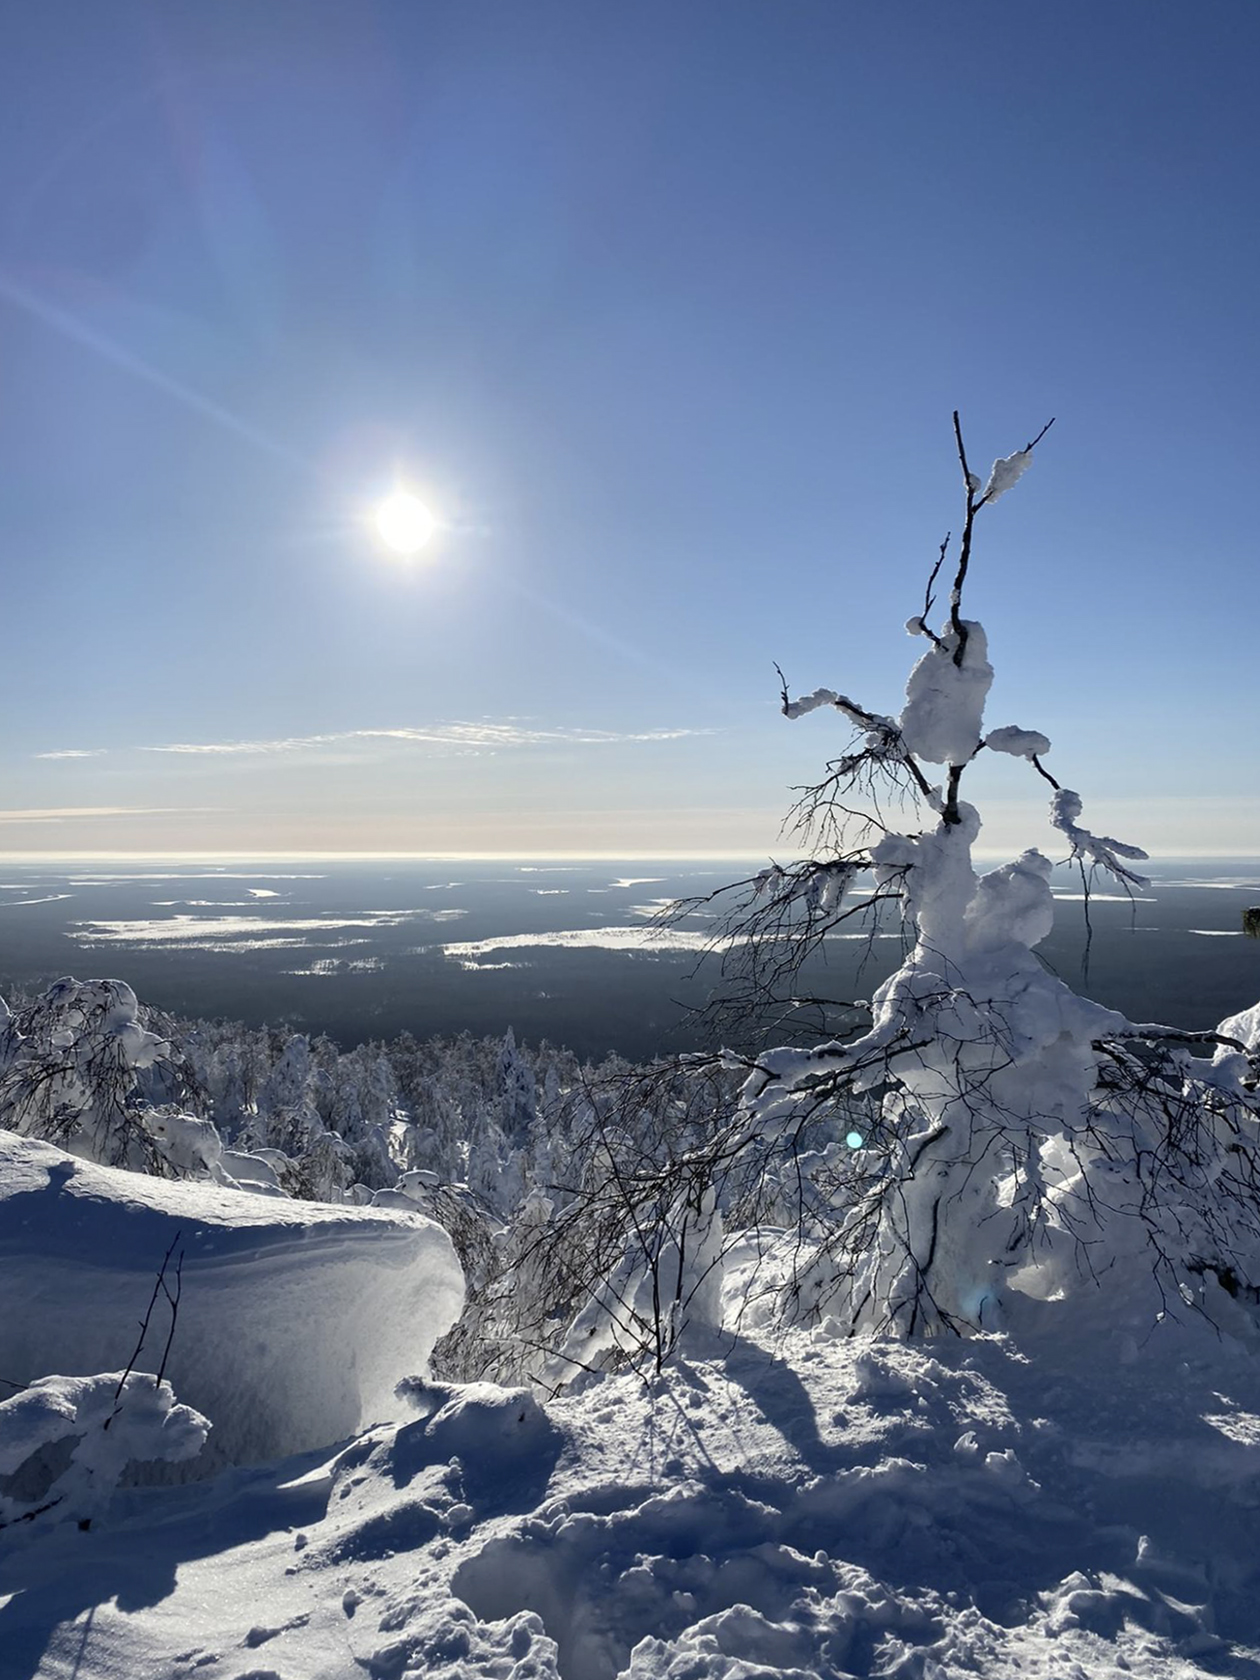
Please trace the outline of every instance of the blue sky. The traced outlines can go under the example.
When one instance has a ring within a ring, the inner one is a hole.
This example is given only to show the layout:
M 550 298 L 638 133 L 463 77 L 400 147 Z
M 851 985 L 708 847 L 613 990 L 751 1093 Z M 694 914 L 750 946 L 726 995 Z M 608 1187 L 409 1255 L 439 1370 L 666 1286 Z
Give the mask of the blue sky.
M 1248 0 L 1041 5 L 692 0 L 687 5 L 576 0 L 50 5 L 12 10 L 0 72 L 0 483 L 6 556 L 0 850 L 770 852 L 789 784 L 810 780 L 847 737 L 829 713 L 788 724 L 777 713 L 776 658 L 798 693 L 825 683 L 893 712 L 917 646 L 903 635 L 942 535 L 960 519 L 949 412 L 962 409 L 972 456 L 984 465 L 1058 419 L 1020 487 L 982 517 L 968 610 L 987 625 L 997 676 L 988 721 L 1042 729 L 1055 742 L 1048 766 L 1086 797 L 1085 822 L 1164 852 L 1260 852 L 1256 735 L 1257 182 L 1259 10 Z M 990 845 L 1052 844 L 1032 772 L 1009 759 L 969 774 Z M 373 539 L 364 514 L 401 472 L 431 503 L 446 528 L 421 560 L 400 564 Z

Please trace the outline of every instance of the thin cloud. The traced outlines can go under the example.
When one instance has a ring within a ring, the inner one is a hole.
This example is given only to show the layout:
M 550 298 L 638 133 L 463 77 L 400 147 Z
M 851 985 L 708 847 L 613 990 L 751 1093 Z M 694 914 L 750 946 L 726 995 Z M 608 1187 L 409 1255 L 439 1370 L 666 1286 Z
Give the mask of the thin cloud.
M 457 722 L 420 727 L 351 730 L 267 739 L 249 739 L 214 742 L 182 742 L 144 747 L 146 752 L 199 756 L 276 755 L 349 743 L 381 741 L 414 745 L 463 748 L 467 750 L 496 750 L 548 746 L 598 745 L 644 742 L 659 742 L 712 733 L 709 729 L 676 728 L 628 732 L 575 728 L 535 729 L 513 723 Z
M 0 824 L 13 824 L 58 823 L 71 820 L 155 815 L 160 814 L 205 814 L 217 808 L 211 807 L 113 807 L 98 807 L 31 808 L 0 810 Z
M 35 759 L 52 760 L 77 759 L 85 759 L 103 756 L 107 749 L 100 748 L 96 749 L 66 749 L 43 752 L 32 755 Z

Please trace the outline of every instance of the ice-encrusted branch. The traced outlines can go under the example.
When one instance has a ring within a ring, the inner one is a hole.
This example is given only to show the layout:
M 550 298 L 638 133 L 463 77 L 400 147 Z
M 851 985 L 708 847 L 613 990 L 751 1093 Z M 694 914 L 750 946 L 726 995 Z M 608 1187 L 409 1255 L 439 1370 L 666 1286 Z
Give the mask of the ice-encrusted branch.
M 1111 837 L 1097 836 L 1077 823 L 1082 810 L 1082 799 L 1075 791 L 1056 785 L 1051 802 L 1051 824 L 1066 836 L 1070 844 L 1072 859 L 1088 859 L 1100 865 L 1119 880 L 1133 886 L 1148 886 L 1149 879 L 1127 868 L 1120 860 L 1143 861 L 1149 856 L 1144 850 Z
M 892 718 L 866 710 L 847 696 L 826 688 L 820 688 L 795 700 L 790 699 L 785 678 L 781 668 L 776 662 L 774 667 L 781 683 L 781 709 L 784 716 L 794 720 L 822 707 L 831 706 L 838 710 L 855 724 L 866 729 L 896 735 L 898 726 Z
M 1031 464 L 1032 450 L 1054 423 L 1053 416 L 1032 441 L 1022 449 L 1005 458 L 995 459 L 980 505 L 995 501 L 1015 484 Z
M 895 761 L 903 765 L 923 798 L 932 799 L 932 789 L 904 738 L 901 725 L 890 717 L 870 711 L 845 695 L 829 689 L 820 688 L 795 700 L 791 699 L 781 667 L 776 663 L 774 667 L 780 679 L 781 712 L 792 721 L 823 707 L 833 707 L 856 726 L 866 731 L 866 740 L 861 750 L 841 760 L 841 776 L 853 775 L 865 762 Z

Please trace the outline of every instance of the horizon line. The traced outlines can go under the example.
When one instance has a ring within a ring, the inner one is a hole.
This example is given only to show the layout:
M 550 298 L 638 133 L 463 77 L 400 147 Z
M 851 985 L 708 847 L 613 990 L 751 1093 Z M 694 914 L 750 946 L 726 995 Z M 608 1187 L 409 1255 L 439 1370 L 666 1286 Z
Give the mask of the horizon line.
M 775 854 L 767 850 L 687 849 L 679 850 L 521 850 L 503 851 L 453 850 L 421 851 L 270 850 L 194 851 L 169 849 L 0 851 L 0 865 L 64 861 L 77 863 L 139 861 L 206 863 L 213 862 L 322 862 L 355 861 L 361 862 L 534 861 L 608 862 L 737 861 L 774 860 Z M 1154 863 L 1201 859 L 1260 861 L 1260 852 L 1213 849 L 1188 849 L 1153 855 L 1146 861 Z M 1010 848 L 975 847 L 973 857 L 1011 859 Z M 1074 862 L 1071 858 L 1052 858 L 1056 867 Z

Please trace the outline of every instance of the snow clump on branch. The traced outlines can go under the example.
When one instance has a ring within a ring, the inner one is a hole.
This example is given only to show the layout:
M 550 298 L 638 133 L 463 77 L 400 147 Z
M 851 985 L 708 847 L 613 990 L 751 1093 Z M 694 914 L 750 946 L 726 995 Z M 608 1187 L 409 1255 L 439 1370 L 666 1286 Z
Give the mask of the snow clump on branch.
M 991 504 L 1017 483 L 1032 462 L 1032 450 L 1022 450 L 994 462 L 984 493 L 983 500 Z
M 1051 803 L 1051 823 L 1069 839 L 1074 860 L 1088 858 L 1101 865 L 1119 880 L 1132 886 L 1145 886 L 1149 884 L 1148 878 L 1127 868 L 1120 860 L 1145 861 L 1149 855 L 1140 848 L 1106 836 L 1096 836 L 1076 823 L 1083 809 L 1080 795 L 1068 788 L 1056 788 Z
M 949 628 L 928 649 L 915 664 L 906 685 L 906 704 L 900 716 L 900 734 L 907 753 L 933 764 L 965 765 L 979 748 L 983 710 L 994 672 L 987 658 L 987 641 L 983 628 L 976 622 L 966 622 L 961 664 L 954 661 L 961 638 Z
M 1039 731 L 1023 729 L 1012 725 L 998 728 L 989 732 L 984 740 L 984 745 L 991 750 L 1030 760 L 1049 752 L 1051 745 L 1049 738 Z

